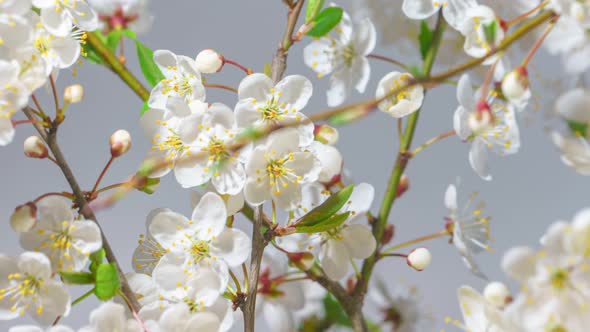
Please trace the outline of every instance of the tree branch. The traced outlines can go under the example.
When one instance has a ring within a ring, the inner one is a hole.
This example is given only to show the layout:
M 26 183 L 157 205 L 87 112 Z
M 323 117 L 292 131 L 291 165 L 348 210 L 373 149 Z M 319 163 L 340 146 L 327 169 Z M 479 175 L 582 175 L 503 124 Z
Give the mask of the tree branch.
M 131 289 L 111 247 L 96 217 L 93 212 L 88 206 L 87 201 L 71 169 L 66 161 L 64 156 L 57 142 L 56 133 L 57 135 L 57 127 L 54 126 L 48 130 L 38 123 L 34 122 L 33 125 L 52 153 L 58 165 L 71 188 L 73 193 L 75 202 L 78 207 L 81 214 L 88 220 L 94 221 L 101 231 L 102 242 L 106 257 L 109 262 L 114 264 L 117 270 L 121 284 L 121 289 L 124 295 L 128 298 L 133 310 L 137 312 L 142 308 L 137 299 L 135 294 Z M 31 120 L 36 120 L 31 108 L 27 107 L 23 109 L 24 114 Z

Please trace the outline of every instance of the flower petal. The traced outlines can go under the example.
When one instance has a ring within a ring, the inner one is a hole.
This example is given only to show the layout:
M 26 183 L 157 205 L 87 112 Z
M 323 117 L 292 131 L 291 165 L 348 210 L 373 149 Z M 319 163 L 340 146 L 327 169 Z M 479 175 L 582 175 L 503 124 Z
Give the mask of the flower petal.
M 209 192 L 204 195 L 193 211 L 191 218 L 193 222 L 192 228 L 198 232 L 198 236 L 202 239 L 220 235 L 224 229 L 227 216 L 227 212 L 225 203 L 221 197 L 215 193 Z
M 488 159 L 487 145 L 483 139 L 476 137 L 473 142 L 469 154 L 469 160 L 472 167 L 477 174 L 483 179 L 488 181 L 492 180 L 492 176 L 490 173 L 490 169 Z
M 231 228 L 225 228 L 211 244 L 211 248 L 212 254 L 217 255 L 222 259 L 231 267 L 239 266 L 246 261 L 250 254 L 251 248 L 251 239 L 243 231 Z
M 241 101 L 245 99 L 252 98 L 256 99 L 259 101 L 265 101 L 270 91 L 274 86 L 271 79 L 264 74 L 260 73 L 255 73 L 245 77 L 240 83 L 238 90 L 238 99 Z
M 375 238 L 370 230 L 367 226 L 359 224 L 353 224 L 343 229 L 341 232 L 342 237 L 349 254 L 353 258 L 360 259 L 364 259 L 370 256 L 376 250 L 376 242 Z

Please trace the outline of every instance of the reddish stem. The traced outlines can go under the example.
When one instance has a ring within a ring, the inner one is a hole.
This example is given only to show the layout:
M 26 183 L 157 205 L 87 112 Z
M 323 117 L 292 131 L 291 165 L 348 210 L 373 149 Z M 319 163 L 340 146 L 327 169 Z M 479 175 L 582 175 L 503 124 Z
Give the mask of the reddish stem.
M 91 189 L 91 193 L 95 193 L 99 185 L 102 180 L 108 169 L 111 165 L 115 158 L 116 157 L 111 156 L 111 157 L 100 174 L 92 190 Z
M 205 88 L 206 87 L 217 88 L 226 90 L 231 91 L 235 93 L 239 92 L 238 91 L 238 90 L 229 86 L 218 84 L 214 84 L 204 83 Z
M 237 62 L 224 58 L 224 62 L 226 63 L 237 67 L 244 71 L 247 75 L 253 74 L 253 70 L 249 69 L 246 67 L 242 65 Z
M 532 14 L 536 12 L 544 7 L 549 3 L 548 1 L 544 1 L 530 10 L 509 21 L 504 22 L 507 28 L 508 27 L 518 23 Z
M 543 33 L 535 43 L 527 55 L 524 59 L 521 65 L 524 69 L 527 66 L 532 59 L 534 55 L 538 50 L 547 36 L 551 31 L 554 26 L 557 19 L 556 17 L 555 19 L 551 21 Z
M 59 112 L 60 109 L 59 104 L 59 99 L 56 86 L 55 81 L 52 74 L 49 77 L 52 90 L 56 111 L 57 112 Z
M 393 64 L 398 66 L 402 68 L 407 71 L 409 71 L 409 69 L 406 65 L 399 61 L 383 56 L 370 53 L 372 54 L 367 55 L 368 58 L 371 58 L 379 60 Z
M 73 194 L 65 192 L 48 192 L 50 193 L 46 193 L 36 198 L 33 202 L 36 203 L 42 199 L 46 197 L 53 196 L 59 196 L 64 197 L 70 199 L 74 199 L 74 198 Z

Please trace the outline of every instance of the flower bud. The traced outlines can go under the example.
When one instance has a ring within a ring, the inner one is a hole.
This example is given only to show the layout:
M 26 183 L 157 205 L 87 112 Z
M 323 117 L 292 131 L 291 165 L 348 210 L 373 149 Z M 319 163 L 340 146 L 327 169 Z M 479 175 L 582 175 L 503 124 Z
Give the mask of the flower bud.
M 314 128 L 314 135 L 316 140 L 328 145 L 332 145 L 336 144 L 339 138 L 339 134 L 336 128 L 325 124 L 323 125 L 316 125 Z
M 529 88 L 529 81 L 527 72 L 524 67 L 518 67 L 510 72 L 503 78 L 501 87 L 503 95 L 510 100 L 517 100 L 522 98 L 525 94 Z
M 158 178 L 145 178 L 145 180 L 140 182 L 141 183 L 135 183 L 134 186 L 135 189 L 151 195 L 152 194 L 156 191 L 160 184 L 160 179 Z
M 407 257 L 407 264 L 411 267 L 418 271 L 421 271 L 427 267 L 431 262 L 431 254 L 429 250 L 425 248 L 421 247 L 413 250 Z
M 199 71 L 207 74 L 219 72 L 223 66 L 225 61 L 222 55 L 211 49 L 205 49 L 198 54 L 196 58 L 196 66 Z
M 382 245 L 385 245 L 389 243 L 393 238 L 395 234 L 395 226 L 392 224 L 387 224 L 384 230 L 384 233 L 381 242 Z
M 484 296 L 487 301 L 501 309 L 503 307 L 508 303 L 511 302 L 512 297 L 510 292 L 506 285 L 500 282 L 491 282 L 484 288 Z
M 36 216 L 37 210 L 36 205 L 32 202 L 28 202 L 28 203 L 18 206 L 13 213 L 10 218 L 10 225 L 12 229 L 19 233 L 28 231 L 33 228 L 36 222 Z
M 66 87 L 64 91 L 64 100 L 68 103 L 76 103 L 81 102 L 84 96 L 84 91 L 82 86 L 78 84 L 77 84 Z
M 40 137 L 36 136 L 29 136 L 24 142 L 24 153 L 27 157 L 32 158 L 45 159 L 48 155 L 48 150 L 44 142 Z
M 111 155 L 116 158 L 126 153 L 131 147 L 131 137 L 129 133 L 125 130 L 118 130 L 112 134 L 110 138 L 111 151 Z
M 400 181 L 397 188 L 397 192 L 396 197 L 398 198 L 404 194 L 409 188 L 409 178 L 404 174 L 402 174 L 402 176 L 400 179 Z
M 302 252 L 300 253 L 292 253 L 288 254 L 288 257 L 291 264 L 300 269 L 304 271 L 310 270 L 314 263 L 314 255 L 308 252 Z
M 480 101 L 477 106 L 476 110 L 470 113 L 468 117 L 468 126 L 471 131 L 476 133 L 482 132 L 492 127 L 493 123 L 493 119 L 492 116 L 491 111 L 486 102 Z

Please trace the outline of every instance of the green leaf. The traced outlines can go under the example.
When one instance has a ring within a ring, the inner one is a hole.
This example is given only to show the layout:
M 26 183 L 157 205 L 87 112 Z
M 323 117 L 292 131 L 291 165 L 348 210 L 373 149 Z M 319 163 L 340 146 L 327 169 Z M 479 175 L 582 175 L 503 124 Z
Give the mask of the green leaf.
M 82 46 L 82 54 L 84 58 L 88 61 L 92 63 L 99 64 L 104 64 L 102 58 L 98 52 L 88 43 L 83 43 Z M 104 36 L 99 30 L 95 31 L 96 36 L 104 43 L 106 43 L 108 38 Z
M 434 35 L 434 31 L 430 30 L 426 21 L 422 21 L 421 24 L 421 28 L 419 36 L 420 52 L 423 60 L 425 59 L 426 55 L 430 49 L 432 41 Z
M 320 37 L 324 36 L 330 32 L 341 20 L 343 15 L 343 10 L 338 7 L 328 7 L 323 10 L 314 18 L 313 22 L 313 26 L 307 33 L 308 36 L 315 37 Z
M 114 30 L 113 30 L 107 35 L 106 44 L 111 50 L 114 54 L 116 51 L 122 36 L 122 30 L 116 29 Z
M 111 299 L 116 293 L 120 287 L 120 283 L 116 268 L 113 264 L 107 263 L 103 263 L 98 266 L 96 271 L 95 284 L 95 294 L 99 300 L 105 301 Z
M 80 285 L 87 284 L 93 284 L 94 282 L 94 278 L 92 274 L 93 273 L 85 272 L 59 272 L 60 275 L 62 279 L 65 283 L 72 284 Z
M 350 320 L 340 304 L 331 294 L 327 294 L 324 298 L 323 302 L 326 315 L 326 320 L 335 324 L 343 326 L 352 327 Z
M 306 9 L 306 15 L 305 22 L 308 23 L 312 21 L 315 18 L 322 8 L 324 4 L 324 0 L 309 0 Z
M 147 101 L 145 101 L 142 106 L 141 112 L 140 115 L 142 115 L 150 108 Z
M 408 71 L 417 79 L 421 78 L 423 75 L 423 73 L 421 67 L 416 65 L 411 65 L 410 67 L 409 65 Z
M 152 194 L 156 191 L 159 186 L 160 182 L 160 178 L 147 178 L 144 183 L 141 184 L 141 186 L 135 186 L 135 190 L 136 189 L 143 192 L 147 194 Z
M 90 259 L 91 263 L 89 268 L 92 273 L 95 274 L 97 269 L 99 265 L 103 263 L 106 256 L 106 254 L 103 248 L 101 248 L 101 249 L 95 252 L 90 255 Z
M 496 21 L 492 21 L 492 22 L 486 25 L 483 25 L 484 33 L 487 42 L 493 44 L 495 40 L 496 33 L 497 27 L 497 23 Z
M 588 130 L 588 124 L 586 123 L 582 123 L 570 120 L 567 120 L 567 123 L 570 129 L 574 134 L 579 135 L 583 137 L 586 137 Z
M 135 42 L 136 46 L 137 54 L 140 66 L 143 73 L 145 77 L 148 82 L 152 87 L 156 85 L 165 78 L 158 66 L 156 64 L 153 58 L 153 51 L 137 40 Z
M 294 227 L 298 233 L 316 233 L 325 232 L 335 228 L 339 226 L 345 222 L 350 215 L 350 211 L 349 211 L 342 214 L 338 214 L 310 225 L 298 225 Z
M 338 212 L 346 203 L 350 197 L 354 189 L 354 185 L 350 185 L 331 195 L 325 202 L 318 206 L 302 217 L 295 223 L 299 226 L 313 226 L 324 220 L 328 219 Z

